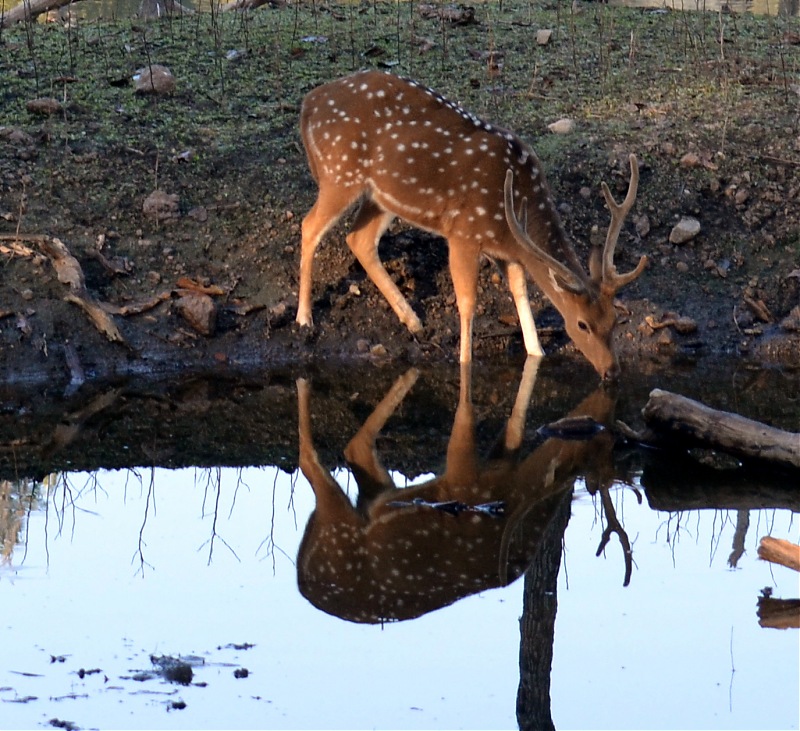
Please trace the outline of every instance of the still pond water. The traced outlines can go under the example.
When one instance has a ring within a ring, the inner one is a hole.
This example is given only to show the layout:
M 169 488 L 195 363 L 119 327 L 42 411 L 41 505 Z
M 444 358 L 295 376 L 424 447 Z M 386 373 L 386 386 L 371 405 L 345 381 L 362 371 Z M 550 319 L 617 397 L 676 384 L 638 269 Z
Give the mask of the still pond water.
M 797 487 L 779 479 L 756 484 L 659 462 L 639 450 L 619 450 L 605 431 L 579 439 L 537 430 L 559 416 L 588 414 L 600 423 L 612 420 L 615 398 L 547 364 L 540 373 L 520 367 L 474 374 L 473 393 L 467 374 L 369 368 L 348 379 L 323 373 L 287 374 L 257 383 L 157 387 L 124 383 L 99 393 L 71 394 L 56 409 L 42 397 L 27 408 L 0 392 L 1 416 L 17 410 L 16 477 L 0 481 L 3 551 L 0 582 L 0 728 L 41 728 L 68 722 L 79 728 L 474 729 L 555 728 L 566 729 L 798 729 L 800 675 L 797 631 L 759 626 L 758 601 L 765 586 L 786 600 L 800 595 L 797 573 L 757 560 L 757 541 L 765 534 L 798 542 Z M 371 527 L 360 529 L 352 505 L 389 480 L 412 491 L 374 498 Z M 191 684 L 168 681 L 153 659 L 181 657 L 192 669 Z M 778 375 L 785 388 L 779 422 L 797 414 L 797 376 Z M 617 397 L 617 416 L 632 420 L 650 383 Z M 264 465 L 263 448 L 282 429 L 293 446 Z M 170 427 L 138 431 L 136 418 L 150 419 L 154 403 Z M 714 390 L 709 373 L 688 372 L 681 384 Z M 242 410 L 262 419 L 263 442 L 248 435 Z M 252 441 L 250 467 L 245 456 L 218 457 L 234 443 Z M 758 395 L 724 371 L 720 389 Z M 348 453 L 353 472 L 337 457 L 361 424 L 368 424 Z M 106 441 L 107 456 L 91 458 L 116 469 L 81 469 Z M 149 467 L 141 467 L 143 443 L 159 442 Z M 203 450 L 235 467 L 208 466 Z M 387 472 L 371 459 L 373 440 Z M 131 454 L 128 467 L 119 464 L 118 453 Z M 53 425 L 52 440 L 35 442 Z M 488 450 L 498 433 L 500 449 Z

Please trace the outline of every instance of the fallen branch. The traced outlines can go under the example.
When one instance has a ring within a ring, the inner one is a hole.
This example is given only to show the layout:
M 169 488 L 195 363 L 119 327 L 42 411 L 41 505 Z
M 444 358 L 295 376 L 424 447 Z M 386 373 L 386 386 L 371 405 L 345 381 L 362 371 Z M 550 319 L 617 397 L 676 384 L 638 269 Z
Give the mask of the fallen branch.
M 110 315 L 107 313 L 85 293 L 82 295 L 70 292 L 64 297 L 65 301 L 75 304 L 81 308 L 87 315 L 94 326 L 112 342 L 117 342 L 125 344 L 126 342 Z
M 70 292 L 65 296 L 65 300 L 80 307 L 87 315 L 92 323 L 109 341 L 127 344 L 124 338 L 111 317 L 91 296 L 88 292 L 85 285 L 85 278 L 80 264 L 61 240 L 54 237 L 44 237 L 34 239 L 53 264 L 59 281 L 70 287 Z
M 99 302 L 98 305 L 107 313 L 111 315 L 127 316 L 140 314 L 154 308 L 159 304 L 171 298 L 172 293 L 167 290 L 146 300 L 125 305 L 120 306 L 105 302 Z
M 758 555 L 760 559 L 785 566 L 796 571 L 800 571 L 800 545 L 795 544 L 783 539 L 778 539 L 768 536 L 764 536 L 760 541 L 758 548 Z
M 800 469 L 800 434 L 781 430 L 736 414 L 715 410 L 698 402 L 679 395 L 656 389 L 651 392 L 649 400 L 642 412 L 649 431 L 642 435 L 644 441 L 651 441 L 657 446 L 700 447 L 715 449 L 745 460 L 765 461 L 783 468 Z

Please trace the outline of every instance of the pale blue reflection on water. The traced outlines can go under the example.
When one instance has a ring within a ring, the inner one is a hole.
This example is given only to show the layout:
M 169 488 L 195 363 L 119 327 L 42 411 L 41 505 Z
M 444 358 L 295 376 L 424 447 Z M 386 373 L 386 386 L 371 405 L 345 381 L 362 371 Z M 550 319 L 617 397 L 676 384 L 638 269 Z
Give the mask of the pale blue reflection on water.
M 238 470 L 127 471 L 65 476 L 71 490 L 53 489 L 49 508 L 31 512 L 26 538 L 0 573 L 0 726 L 7 728 L 45 727 L 55 717 L 88 728 L 515 728 L 523 581 L 466 599 L 416 620 L 379 627 L 352 624 L 324 614 L 306 602 L 297 592 L 294 559 L 314 498 L 306 480 L 268 468 Z M 576 492 L 559 583 L 551 697 L 556 728 L 798 728 L 798 633 L 758 628 L 756 598 L 762 586 L 775 586 L 775 596 L 797 597 L 797 574 L 756 560 L 757 538 L 768 533 L 797 541 L 797 525 L 788 511 L 752 511 L 745 553 L 735 571 L 727 566 L 736 517 L 726 512 L 704 511 L 670 516 L 637 504 L 630 489 L 614 491 L 617 510 L 634 544 L 635 566 L 631 585 L 624 589 L 621 547 L 612 541 L 601 558 L 594 557 L 602 530 L 597 506 L 583 489 Z M 156 680 L 139 683 L 120 677 L 151 668 L 150 654 L 197 655 L 206 659 L 193 678 L 208 685 L 183 687 Z M 248 668 L 248 678 L 234 679 L 234 669 Z M 103 670 L 80 679 L 79 668 Z M 231 643 L 253 643 L 252 649 L 232 649 Z M 169 709 L 176 699 L 187 703 L 185 710 Z

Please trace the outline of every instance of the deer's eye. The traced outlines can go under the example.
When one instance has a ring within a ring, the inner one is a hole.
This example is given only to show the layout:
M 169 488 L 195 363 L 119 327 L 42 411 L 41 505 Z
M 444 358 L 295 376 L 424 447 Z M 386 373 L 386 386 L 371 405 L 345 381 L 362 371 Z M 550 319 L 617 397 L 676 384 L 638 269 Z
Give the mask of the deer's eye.
M 589 333 L 590 329 L 588 325 L 585 321 L 581 320 L 579 320 L 577 324 L 578 324 L 579 329 L 583 331 Z

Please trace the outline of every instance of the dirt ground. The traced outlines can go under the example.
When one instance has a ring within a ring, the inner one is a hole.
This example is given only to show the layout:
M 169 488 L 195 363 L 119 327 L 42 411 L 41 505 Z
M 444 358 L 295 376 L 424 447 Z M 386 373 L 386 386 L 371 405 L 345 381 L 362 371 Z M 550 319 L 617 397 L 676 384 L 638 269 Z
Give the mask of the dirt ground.
M 423 337 L 411 338 L 345 247 L 345 225 L 330 233 L 316 256 L 313 332 L 296 326 L 300 222 L 316 196 L 297 130 L 302 95 L 318 84 L 360 67 L 381 66 L 428 84 L 482 117 L 514 129 L 537 150 L 578 255 L 586 261 L 591 228 L 604 232 L 609 218 L 598 185 L 606 179 L 617 196 L 627 188 L 627 153 L 637 153 L 642 170 L 638 201 L 620 239 L 616 264 L 626 272 L 646 253 L 651 261 L 641 278 L 621 292 L 619 348 L 624 361 L 665 363 L 735 352 L 757 364 L 798 365 L 800 349 L 800 44 L 797 19 L 629 10 L 598 5 L 480 5 L 453 18 L 437 6 L 313 4 L 263 8 L 248 14 L 199 15 L 148 22 L 131 20 L 38 24 L 1 31 L 0 46 L 0 375 L 3 380 L 79 380 L 116 373 L 266 367 L 323 358 L 423 361 L 457 359 L 458 324 L 444 241 L 396 222 L 381 241 L 381 258 L 424 322 Z M 524 352 L 513 304 L 494 267 L 487 261 L 481 273 L 475 349 L 477 361 L 516 359 Z M 118 307 L 110 317 L 121 338 L 113 343 L 69 296 L 45 250 L 51 237 L 59 239 L 81 267 L 89 300 Z M 559 315 L 531 285 L 535 314 L 547 352 L 572 350 Z M 168 65 L 178 83 L 167 95 L 136 94 L 131 77 L 143 65 Z M 700 234 L 683 245 L 670 242 L 671 230 L 686 215 L 700 221 Z M 202 324 L 185 312 L 186 294 L 200 295 L 212 314 Z M 563 117 L 575 121 L 574 132 L 555 135 L 547 125 Z M 537 30 L 553 30 L 548 44 L 536 44 Z M 155 190 L 165 194 L 159 208 L 148 198 Z M 664 324 L 687 317 L 696 328 Z

